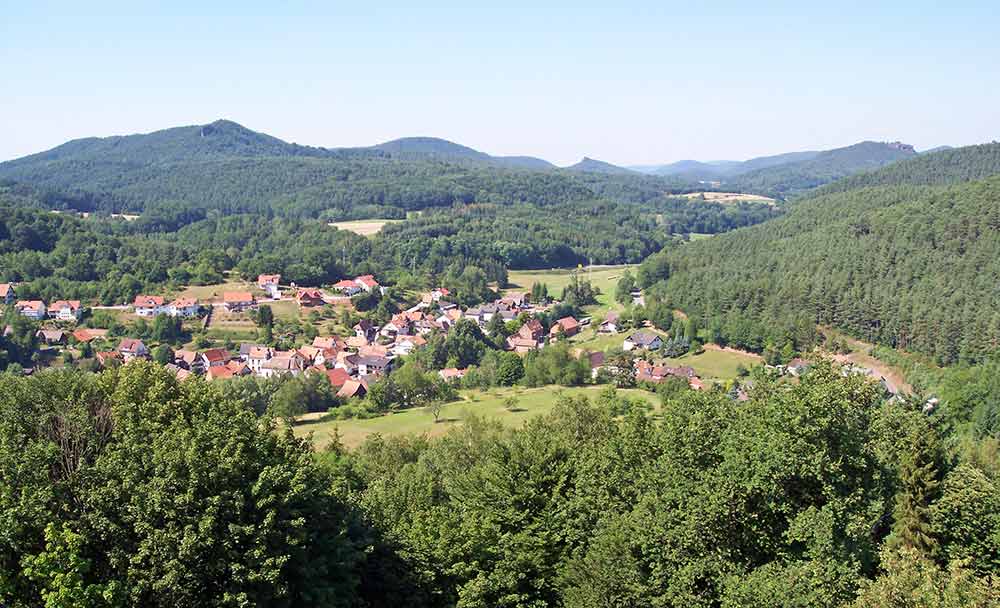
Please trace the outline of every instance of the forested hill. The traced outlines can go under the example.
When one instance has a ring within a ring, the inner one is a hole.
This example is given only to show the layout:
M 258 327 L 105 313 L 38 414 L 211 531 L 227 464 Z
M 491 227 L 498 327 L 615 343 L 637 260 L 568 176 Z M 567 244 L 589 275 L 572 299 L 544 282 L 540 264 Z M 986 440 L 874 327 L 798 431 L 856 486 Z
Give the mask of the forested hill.
M 686 187 L 677 180 L 624 171 L 620 174 L 551 171 L 547 163 L 530 157 L 493 157 L 464 146 L 430 138 L 408 138 L 372 148 L 332 149 L 297 146 L 226 121 L 218 121 L 208 125 L 176 128 L 143 135 L 76 140 L 42 153 L 0 164 L 0 179 L 27 184 L 43 192 L 55 192 L 53 207 L 86 211 L 147 213 L 188 209 L 200 212 L 251 213 L 336 220 L 378 217 L 403 218 L 407 211 L 477 202 L 512 204 L 527 202 L 542 205 L 606 198 L 618 202 L 640 203 Z
M 588 157 L 584 157 L 581 161 L 566 168 L 569 171 L 578 172 L 612 174 L 621 175 L 634 174 L 632 170 Z
M 0 173 L 13 177 L 17 171 L 50 163 L 68 162 L 87 163 L 117 163 L 134 166 L 160 163 L 229 158 L 268 157 L 307 157 L 326 158 L 356 155 L 371 155 L 374 151 L 352 150 L 331 150 L 288 143 L 274 137 L 248 129 L 232 121 L 219 120 L 209 124 L 170 128 L 146 134 L 104 137 L 95 137 L 73 140 L 47 151 L 0 164 Z M 58 164 L 51 169 L 58 169 Z
M 835 326 L 862 338 L 933 355 L 939 362 L 978 361 L 1000 345 L 1000 175 L 983 180 L 938 186 L 892 185 L 853 189 L 813 196 L 796 204 L 783 218 L 652 256 L 644 265 L 641 280 L 673 303 L 698 318 L 730 342 L 758 350 L 790 340 L 807 346 L 817 323 Z M 921 159 L 916 166 L 923 168 L 923 178 L 911 173 L 913 181 L 932 181 L 931 176 L 944 174 L 956 155 L 963 155 L 971 166 L 988 166 L 996 151 L 993 145 L 966 148 Z
M 880 169 L 856 174 L 824 187 L 823 192 L 841 192 L 862 187 L 892 185 L 936 185 L 981 179 L 1000 173 L 1000 143 L 993 143 L 957 148 L 946 148 L 933 152 L 925 152 L 918 156 L 892 164 Z
M 865 141 L 848 147 L 825 151 L 812 158 L 766 167 L 745 173 L 724 182 L 727 189 L 751 192 L 781 198 L 786 198 L 862 171 L 881 167 L 896 161 L 916 156 L 914 148 L 906 144 Z
M 429 137 L 408 137 L 394 140 L 373 146 L 372 150 L 381 151 L 394 158 L 410 160 L 439 160 L 457 162 L 467 162 L 538 170 L 555 169 L 554 165 L 542 159 L 528 156 L 492 156 L 483 152 L 444 139 Z

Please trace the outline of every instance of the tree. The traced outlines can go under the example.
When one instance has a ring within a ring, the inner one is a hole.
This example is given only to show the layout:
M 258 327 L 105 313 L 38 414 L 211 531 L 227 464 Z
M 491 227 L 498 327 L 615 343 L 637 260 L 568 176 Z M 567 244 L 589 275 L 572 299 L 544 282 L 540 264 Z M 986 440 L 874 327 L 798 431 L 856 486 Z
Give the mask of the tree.
M 513 412 L 518 410 L 518 400 L 513 396 L 509 396 L 503 400 L 505 409 L 509 412 Z
M 615 300 L 619 303 L 624 305 L 632 302 L 632 298 L 631 294 L 636 288 L 636 283 L 634 278 L 630 271 L 626 271 L 616 285 Z
M 935 537 L 931 517 L 932 504 L 939 494 L 938 463 L 938 442 L 935 432 L 928 426 L 924 425 L 912 431 L 900 456 L 899 473 L 899 488 L 895 498 L 892 533 L 886 543 L 889 548 L 909 550 L 931 559 L 937 556 L 939 544 Z
M 162 344 L 153 349 L 153 360 L 162 365 L 173 363 L 175 355 L 173 350 L 168 344 Z
M 440 422 L 444 404 L 441 400 L 434 400 L 428 404 L 428 410 L 432 415 L 434 419 L 434 424 Z

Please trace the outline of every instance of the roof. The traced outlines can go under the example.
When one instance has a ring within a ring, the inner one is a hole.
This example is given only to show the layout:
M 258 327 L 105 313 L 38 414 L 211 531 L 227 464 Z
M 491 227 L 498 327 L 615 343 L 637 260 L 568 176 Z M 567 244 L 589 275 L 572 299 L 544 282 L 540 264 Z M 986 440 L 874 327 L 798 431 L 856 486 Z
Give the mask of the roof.
M 336 387 L 341 387 L 348 381 L 352 379 L 345 369 L 338 368 L 326 370 L 325 373 L 330 382 L 331 386 Z
M 537 341 L 515 335 L 508 338 L 508 345 L 512 348 L 529 348 L 533 349 L 538 347 Z
M 9 283 L 0 283 L 0 297 L 5 298 L 13 291 L 13 285 Z
M 279 274 L 275 274 L 271 275 L 267 274 L 260 274 L 257 281 L 259 285 L 264 286 L 262 285 L 276 284 L 280 283 L 281 275 Z
M 182 298 L 178 298 L 171 302 L 171 306 L 179 308 L 186 308 L 196 306 L 199 304 L 197 298 L 183 297 Z
M 221 362 L 227 361 L 230 357 L 229 352 L 225 349 L 218 348 L 216 349 L 210 349 L 202 352 L 202 356 L 210 363 Z
M 93 334 L 91 330 L 81 328 L 76 330 L 72 332 L 72 336 L 79 342 L 88 342 L 94 339 L 99 336 Z
M 64 331 L 58 330 L 43 329 L 36 332 L 36 336 L 41 335 L 45 341 L 50 342 L 59 342 L 63 340 L 65 336 Z
M 350 379 L 345 381 L 341 388 L 337 393 L 337 396 L 343 398 L 359 397 L 364 395 L 367 391 L 365 385 L 359 380 Z
M 619 320 L 619 314 L 616 312 L 608 312 L 605 318 L 604 323 L 617 323 Z
M 323 294 L 319 289 L 299 289 L 296 295 L 296 299 L 300 301 L 304 299 L 317 299 L 322 300 Z
M 362 275 L 355 278 L 355 281 L 364 285 L 371 288 L 378 287 L 379 283 L 374 279 L 373 275 Z
M 73 311 L 78 310 L 81 306 L 81 302 L 78 300 L 69 300 L 71 301 L 58 300 L 52 304 L 49 308 L 51 309 L 58 310 L 68 308 Z
M 635 344 L 643 345 L 647 345 L 651 344 L 661 337 L 659 335 L 649 332 L 640 330 L 632 334 L 628 337 L 628 340 Z
M 342 290 L 349 289 L 355 289 L 359 286 L 352 280 L 345 279 L 340 281 L 339 281 L 333 285 L 334 289 Z
M 27 301 L 23 300 L 17 302 L 14 307 L 20 310 L 28 310 L 39 311 L 43 310 L 45 306 L 44 302 L 37 300 L 33 300 Z
M 174 352 L 174 361 L 180 360 L 190 366 L 198 357 L 198 353 L 193 351 L 181 349 Z
M 605 353 L 598 351 L 598 352 L 589 353 L 588 357 L 591 369 L 596 369 L 603 366 L 605 362 Z
M 311 345 L 318 348 L 327 349 L 331 348 L 338 349 L 342 348 L 344 344 L 342 339 L 337 337 L 315 337 Z
M 140 339 L 123 338 L 119 344 L 118 349 L 119 352 L 135 352 L 146 347 Z
M 134 307 L 153 307 L 162 306 L 164 302 L 164 298 L 161 296 L 137 295 L 134 301 Z
M 579 322 L 575 318 L 571 316 L 567 316 L 560 319 L 555 323 L 565 331 L 568 331 L 579 327 Z
M 357 364 L 373 367 L 385 367 L 391 363 L 391 359 L 377 355 L 363 355 L 358 358 Z
M 239 303 L 254 302 L 254 296 L 249 292 L 223 292 L 223 299 L 225 303 Z
M 455 379 L 464 377 L 467 371 L 466 369 L 450 368 L 445 368 L 438 372 L 440 377 L 444 379 Z

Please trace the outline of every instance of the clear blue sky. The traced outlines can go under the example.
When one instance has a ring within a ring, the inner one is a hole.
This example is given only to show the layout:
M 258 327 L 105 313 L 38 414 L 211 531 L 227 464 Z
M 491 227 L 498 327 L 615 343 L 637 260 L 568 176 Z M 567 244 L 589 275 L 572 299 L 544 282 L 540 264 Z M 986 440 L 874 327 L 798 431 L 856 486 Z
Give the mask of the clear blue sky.
M 402 136 L 441 136 L 494 154 L 532 154 L 566 165 L 586 155 L 621 164 L 656 163 L 685 159 L 738 159 L 783 151 L 837 147 L 865 139 L 907 141 L 921 149 L 942 144 L 960 145 L 1000 139 L 1000 13 L 995 2 L 882 1 L 803 3 L 654 1 L 609 3 L 501 2 L 478 8 L 475 3 L 355 2 L 172 2 L 150 9 L 141 2 L 61 2 L 2 0 L 0 7 L 0 160 L 40 151 L 77 137 L 133 133 L 226 118 L 293 142 L 333 147 L 371 144 Z

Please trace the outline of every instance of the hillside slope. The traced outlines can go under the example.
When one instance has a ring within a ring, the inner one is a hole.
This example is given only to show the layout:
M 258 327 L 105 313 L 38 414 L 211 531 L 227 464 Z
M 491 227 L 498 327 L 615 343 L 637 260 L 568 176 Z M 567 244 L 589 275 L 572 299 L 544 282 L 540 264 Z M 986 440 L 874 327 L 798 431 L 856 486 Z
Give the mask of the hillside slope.
M 632 170 L 588 157 L 584 157 L 580 162 L 565 168 L 567 171 L 587 173 L 598 173 L 618 175 L 636 174 Z
M 883 179 L 895 178 L 896 184 L 816 194 L 797 203 L 785 217 L 652 256 L 643 266 L 642 279 L 657 292 L 737 345 L 762 350 L 768 340 L 779 346 L 790 339 L 808 347 L 816 323 L 832 325 L 864 339 L 929 354 L 941 362 L 978 361 L 1000 345 L 1000 175 L 973 182 L 962 181 L 958 171 L 948 170 L 957 153 L 966 167 L 996 168 L 992 144 L 939 153 L 938 158 L 917 159 L 909 171 L 883 170 Z M 950 171 L 952 184 L 933 186 L 909 184 L 940 180 Z
M 764 167 L 737 176 L 726 181 L 725 188 L 781 198 L 785 198 L 828 183 L 861 171 L 878 168 L 899 160 L 917 156 L 912 146 L 904 144 L 866 141 L 843 148 L 825 151 L 807 159 Z

